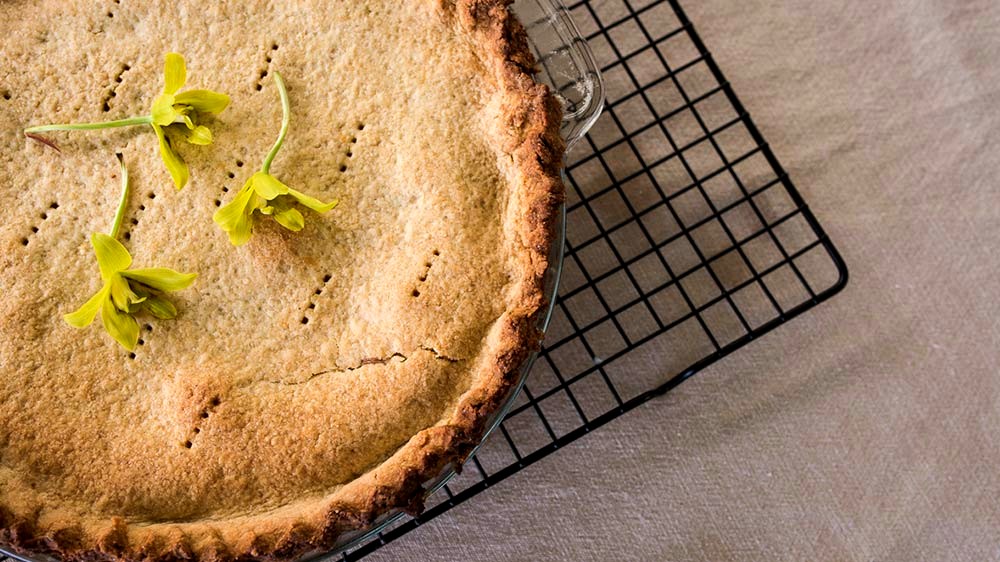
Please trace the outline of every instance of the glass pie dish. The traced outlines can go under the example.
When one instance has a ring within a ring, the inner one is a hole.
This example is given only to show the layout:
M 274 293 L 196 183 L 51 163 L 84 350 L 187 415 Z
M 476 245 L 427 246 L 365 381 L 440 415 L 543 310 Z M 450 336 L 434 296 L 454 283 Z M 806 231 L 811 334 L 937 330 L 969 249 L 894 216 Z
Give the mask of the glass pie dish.
M 588 47 L 558 0 L 518 0 L 513 6 L 528 32 L 530 43 L 540 67 L 539 80 L 549 85 L 565 108 L 561 131 L 569 147 L 581 138 L 597 118 L 603 103 L 603 89 L 598 71 Z M 565 208 L 563 208 L 555 240 L 551 248 L 550 267 L 546 274 L 545 289 L 549 307 L 539 320 L 539 326 L 544 332 L 550 317 L 560 276 L 565 235 Z M 328 559 L 364 541 L 404 515 L 400 510 L 382 515 L 367 529 L 357 531 L 344 536 L 333 550 L 325 552 L 314 552 L 304 558 L 311 560 Z M 490 417 L 483 440 L 497 427 L 513 403 L 523 384 L 535 358 L 533 354 L 519 369 L 518 381 L 500 409 Z M 428 496 L 438 490 L 452 478 L 461 467 L 449 466 L 438 476 L 425 483 L 424 488 Z M 1 548 L 0 553 L 18 560 L 46 562 L 56 560 L 50 556 L 17 554 Z

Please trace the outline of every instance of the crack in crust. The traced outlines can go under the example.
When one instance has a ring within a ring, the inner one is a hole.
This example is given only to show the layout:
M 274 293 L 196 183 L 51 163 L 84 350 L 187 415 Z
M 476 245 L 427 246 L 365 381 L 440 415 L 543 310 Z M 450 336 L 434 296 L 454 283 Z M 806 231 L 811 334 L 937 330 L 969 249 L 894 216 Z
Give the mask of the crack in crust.
M 313 373 L 304 379 L 296 381 L 291 381 L 267 379 L 258 381 L 254 381 L 250 384 L 265 383 L 287 386 L 296 386 L 308 383 L 318 377 L 333 374 L 341 374 L 355 371 L 370 365 L 385 365 L 396 359 L 401 360 L 398 362 L 406 362 L 411 354 L 404 354 L 399 352 L 395 352 L 385 357 L 367 357 L 362 359 L 355 365 L 343 368 L 327 369 Z M 437 350 L 429 346 L 422 345 L 418 349 L 424 351 L 431 353 L 435 359 L 451 363 L 457 363 L 464 360 L 440 354 Z
M 269 380 L 253 381 L 286 386 L 296 386 L 308 383 L 320 376 L 335 374 L 340 374 L 354 371 L 370 365 L 385 365 L 398 358 L 403 362 L 407 361 L 407 357 L 401 353 L 395 352 L 384 358 L 373 357 L 368 357 L 364 358 L 356 365 L 344 368 L 332 369 L 327 369 L 313 373 L 304 379 L 299 381 Z
M 419 349 L 432 353 L 436 359 L 441 360 L 451 363 L 455 363 L 463 361 L 464 359 L 453 357 L 448 356 L 442 354 L 434 348 L 430 346 L 425 345 L 421 345 Z
M 524 248 L 526 279 L 520 286 L 486 351 L 491 359 L 475 386 L 463 396 L 448 422 L 419 432 L 387 461 L 322 500 L 299 506 L 295 510 L 209 523 L 130 525 L 120 517 L 111 518 L 103 530 L 87 532 L 70 520 L 56 528 L 49 523 L 43 532 L 38 513 L 15 514 L 9 506 L 0 505 L 0 542 L 17 550 L 56 555 L 67 560 L 177 560 L 236 561 L 289 559 L 334 547 L 343 534 L 367 527 L 381 515 L 396 508 L 417 514 L 422 510 L 425 492 L 422 486 L 449 465 L 460 466 L 483 435 L 488 417 L 500 407 L 516 381 L 521 364 L 541 344 L 537 321 L 545 304 L 543 280 L 564 190 L 559 175 L 565 145 L 559 135 L 561 107 L 546 87 L 534 82 L 535 65 L 523 27 L 508 9 L 513 0 L 426 0 L 483 46 L 482 58 L 505 98 L 504 125 L 511 135 L 502 149 L 512 155 L 522 184 L 515 194 L 525 212 L 516 225 L 516 242 Z M 451 360 L 434 352 L 439 359 Z

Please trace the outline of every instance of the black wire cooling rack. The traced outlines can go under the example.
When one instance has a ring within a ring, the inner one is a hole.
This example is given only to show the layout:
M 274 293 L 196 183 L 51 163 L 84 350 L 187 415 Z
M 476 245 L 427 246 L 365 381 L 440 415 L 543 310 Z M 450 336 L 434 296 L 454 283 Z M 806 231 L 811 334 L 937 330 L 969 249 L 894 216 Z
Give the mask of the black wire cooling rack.
M 542 351 L 514 407 L 457 478 L 431 496 L 422 515 L 401 519 L 337 558 L 344 561 L 357 560 L 654 397 L 664 394 L 707 366 L 841 291 L 848 279 L 843 260 L 784 171 L 677 1 L 596 0 L 567 6 L 593 51 L 604 77 L 607 99 L 604 114 L 568 157 L 567 240 L 560 292 Z M 670 357 L 657 356 L 657 373 L 634 360 L 646 345 L 671 349 Z
M 345 561 L 357 560 L 645 402 L 668 391 L 707 366 L 837 293 L 848 282 L 845 264 L 762 137 L 677 1 L 597 0 L 567 6 L 601 66 L 608 100 L 603 114 L 586 137 L 568 156 L 567 240 L 560 292 L 542 351 L 511 411 L 458 476 L 429 498 L 427 509 L 418 517 L 403 517 L 334 559 Z M 649 345 L 671 350 L 669 356 L 657 355 L 655 373 L 635 360 Z

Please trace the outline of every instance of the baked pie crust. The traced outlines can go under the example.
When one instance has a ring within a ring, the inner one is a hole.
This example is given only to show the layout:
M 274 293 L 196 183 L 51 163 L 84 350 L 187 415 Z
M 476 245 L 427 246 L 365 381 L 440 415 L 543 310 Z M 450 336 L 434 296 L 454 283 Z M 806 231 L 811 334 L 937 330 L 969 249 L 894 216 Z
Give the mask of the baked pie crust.
M 2 3 L 0 59 L 0 187 L 6 215 L 0 236 L 0 544 L 69 559 L 274 559 L 324 549 L 392 509 L 421 510 L 424 482 L 464 460 L 515 383 L 519 367 L 541 339 L 536 324 L 544 306 L 543 281 L 563 194 L 559 104 L 535 79 L 525 33 L 503 0 L 390 0 L 267 2 L 9 0 Z M 142 320 L 141 345 L 130 355 L 96 326 L 75 331 L 60 318 L 93 293 L 99 281 L 87 237 L 104 229 L 117 203 L 116 150 L 124 153 L 135 185 L 123 241 L 140 267 L 155 265 L 200 273 L 193 287 L 171 295 L 182 313 L 172 321 Z M 22 127 L 37 123 L 99 121 L 144 113 L 159 89 L 163 53 L 181 51 L 188 61 L 189 86 L 229 93 L 234 103 L 212 125 L 216 143 L 209 147 L 180 146 L 193 174 L 189 186 L 176 192 L 157 155 L 155 136 L 137 129 L 53 134 L 62 152 L 23 138 Z M 279 69 L 288 82 L 293 112 L 291 133 L 273 170 L 285 183 L 341 205 L 327 215 L 309 215 L 304 231 L 293 234 L 261 221 L 248 245 L 234 249 L 210 218 L 256 167 L 273 140 L 281 114 L 269 73 Z

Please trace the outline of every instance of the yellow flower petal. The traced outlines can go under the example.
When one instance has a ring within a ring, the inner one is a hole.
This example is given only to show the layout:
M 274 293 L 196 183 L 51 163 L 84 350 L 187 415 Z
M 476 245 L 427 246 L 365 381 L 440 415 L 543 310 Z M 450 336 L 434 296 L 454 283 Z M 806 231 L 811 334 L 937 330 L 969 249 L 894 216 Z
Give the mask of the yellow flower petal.
M 273 216 L 276 221 L 284 227 L 289 230 L 297 232 L 301 230 L 304 226 L 304 218 L 300 211 L 294 208 L 289 208 L 275 212 Z
M 169 140 L 160 126 L 154 124 L 153 128 L 159 140 L 159 144 L 161 157 L 167 169 L 170 174 L 177 189 L 179 190 L 185 186 L 189 178 L 189 173 L 187 165 L 173 149 Z
M 130 310 L 130 305 L 138 301 L 141 301 L 139 296 L 134 293 L 126 280 L 120 274 L 116 274 L 109 283 L 111 300 L 118 309 L 126 312 Z
M 107 282 L 113 278 L 120 271 L 128 268 L 132 264 L 132 259 L 129 253 L 121 243 L 104 233 L 94 233 L 91 237 L 90 241 L 94 249 L 96 258 L 100 269 L 102 279 Z
M 324 203 L 319 200 L 304 194 L 293 189 L 289 189 L 288 194 L 295 198 L 299 203 L 319 213 L 324 213 L 336 207 L 339 202 L 338 200 L 333 200 L 329 203 Z
M 187 133 L 187 141 L 192 144 L 201 145 L 208 145 L 212 143 L 213 139 L 211 131 L 206 126 L 199 125 Z
M 78 309 L 72 313 L 66 314 L 63 317 L 68 324 L 76 328 L 82 328 L 91 324 L 101 308 L 104 299 L 107 299 L 109 295 L 109 285 L 106 284 Z
M 232 99 L 227 95 L 209 90 L 189 90 L 178 94 L 175 96 L 175 103 L 187 105 L 193 109 L 200 115 L 213 115 L 218 114 L 227 108 Z
M 150 268 L 146 269 L 138 269 L 122 271 L 121 276 L 149 287 L 156 290 L 165 292 L 178 291 L 187 288 L 194 280 L 198 275 L 194 273 L 181 273 L 168 268 Z
M 162 319 L 171 319 L 176 317 L 177 313 L 176 307 L 168 300 L 163 297 L 150 295 L 142 305 L 150 313 L 157 318 Z
M 174 123 L 180 114 L 174 109 L 174 96 L 170 94 L 161 94 L 154 99 L 151 110 L 151 117 L 154 124 L 161 126 L 166 126 Z
M 138 322 L 129 314 L 118 309 L 110 298 L 102 301 L 101 315 L 103 324 L 106 330 L 120 345 L 129 350 L 134 350 L 138 340 L 139 332 Z
M 165 58 L 164 72 L 165 80 L 164 93 L 173 94 L 177 92 L 186 82 L 186 68 L 183 56 L 177 53 L 168 53 Z
M 290 188 L 269 174 L 262 172 L 256 172 L 251 178 L 252 185 L 257 194 L 266 200 L 271 200 L 280 195 L 289 193 Z
M 219 209 L 213 216 L 213 221 L 217 223 L 222 229 L 228 233 L 230 241 L 235 247 L 241 245 L 249 240 L 251 233 L 251 215 L 256 205 L 254 204 L 257 197 L 248 180 L 233 201 Z

